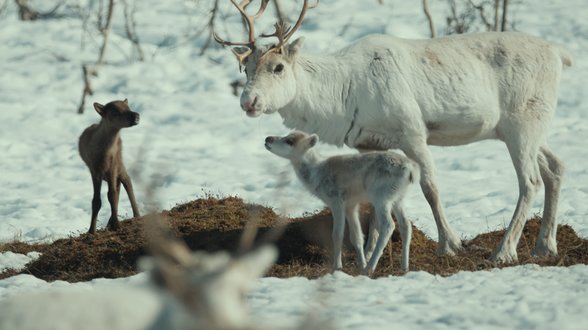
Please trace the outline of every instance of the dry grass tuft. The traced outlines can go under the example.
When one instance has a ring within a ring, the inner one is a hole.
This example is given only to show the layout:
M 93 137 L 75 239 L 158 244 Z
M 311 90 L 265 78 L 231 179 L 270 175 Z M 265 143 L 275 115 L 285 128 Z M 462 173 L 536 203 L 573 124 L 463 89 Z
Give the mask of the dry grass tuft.
M 185 241 L 191 249 L 212 251 L 221 250 L 237 251 L 245 224 L 254 217 L 259 229 L 256 244 L 274 235 L 277 227 L 287 224 L 282 235 L 275 242 L 280 251 L 278 262 L 269 272 L 268 276 L 285 277 L 300 276 L 315 278 L 328 273 L 331 241 L 331 214 L 327 210 L 297 219 L 282 219 L 269 208 L 245 203 L 240 198 L 232 197 L 220 199 L 210 197 L 182 204 L 161 213 L 174 233 Z M 43 255 L 20 272 L 10 270 L 0 274 L 0 279 L 20 273 L 30 274 L 45 280 L 85 281 L 99 277 L 113 278 L 134 275 L 137 271 L 137 260 L 147 253 L 146 243 L 143 226 L 144 217 L 121 221 L 121 229 L 116 232 L 102 230 L 93 235 L 84 234 L 78 237 L 58 240 L 50 244 L 7 243 L 0 246 L 0 251 L 11 251 L 19 253 L 40 251 Z M 491 252 L 499 243 L 505 231 L 499 231 L 482 234 L 467 242 L 465 250 L 456 257 L 439 257 L 435 255 L 436 243 L 414 227 L 410 258 L 410 269 L 414 271 L 424 271 L 445 276 L 461 271 L 475 271 L 513 265 L 495 265 L 487 261 Z M 588 240 L 578 237 L 572 228 L 566 225 L 560 225 L 557 237 L 560 256 L 556 258 L 535 258 L 530 256 L 539 228 L 539 218 L 532 218 L 526 225 L 518 248 L 519 264 L 533 263 L 545 266 L 568 266 L 576 264 L 588 264 Z M 384 252 L 374 276 L 402 275 L 399 270 L 401 244 L 396 234 Z M 344 254 L 344 271 L 356 276 L 355 256 L 348 244 Z M 361 216 L 365 233 L 368 221 L 372 216 L 370 208 L 362 208 Z

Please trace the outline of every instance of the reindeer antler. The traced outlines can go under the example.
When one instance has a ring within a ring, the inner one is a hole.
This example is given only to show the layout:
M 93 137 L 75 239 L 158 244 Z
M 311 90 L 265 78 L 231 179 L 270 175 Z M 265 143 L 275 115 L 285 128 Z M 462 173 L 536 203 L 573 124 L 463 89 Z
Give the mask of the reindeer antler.
M 215 41 L 222 45 L 229 46 L 244 46 L 250 49 L 244 52 L 238 52 L 234 49 L 233 52 L 237 57 L 239 59 L 239 63 L 242 65 L 247 57 L 252 53 L 255 47 L 255 37 L 254 20 L 258 18 L 262 15 L 266 8 L 270 0 L 262 0 L 260 7 L 256 14 L 251 16 L 246 14 L 245 9 L 249 4 L 252 0 L 242 0 L 240 4 L 237 4 L 235 0 L 230 0 L 232 4 L 236 7 L 242 16 L 247 26 L 248 32 L 248 42 L 236 42 L 226 41 L 221 38 L 215 33 L 213 35 Z
M 305 16 L 307 10 L 314 8 L 318 5 L 320 0 L 317 0 L 316 4 L 311 6 L 308 4 L 308 0 L 304 0 L 303 7 L 297 21 L 293 27 L 287 27 L 285 23 L 281 21 L 275 24 L 275 32 L 272 34 L 262 34 L 261 37 L 272 37 L 274 36 L 278 38 L 278 43 L 270 48 L 266 53 L 273 52 L 281 52 L 284 46 L 288 41 L 294 33 L 300 27 Z

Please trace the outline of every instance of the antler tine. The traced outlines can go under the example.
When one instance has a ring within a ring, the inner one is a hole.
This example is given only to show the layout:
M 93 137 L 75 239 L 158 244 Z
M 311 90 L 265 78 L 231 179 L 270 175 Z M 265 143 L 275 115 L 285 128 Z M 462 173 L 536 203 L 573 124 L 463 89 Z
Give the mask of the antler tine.
M 283 46 L 284 42 L 284 37 L 286 32 L 289 31 L 289 27 L 287 27 L 285 22 L 281 21 L 278 22 L 274 24 L 275 32 L 271 34 L 262 34 L 261 37 L 266 37 L 264 38 L 271 37 L 277 37 L 278 39 L 278 44 L 273 47 L 278 48 L 279 48 Z
M 298 19 L 294 26 L 287 31 L 284 37 L 284 42 L 287 42 L 289 39 L 293 34 L 301 25 L 304 18 L 307 10 L 310 8 L 310 9 L 314 8 L 318 5 L 320 0 L 317 0 L 316 4 L 315 4 L 311 6 L 308 5 L 308 0 L 304 0 L 303 7 Z
M 237 4 L 235 0 L 230 0 L 232 4 L 236 7 L 242 16 L 245 21 L 247 25 L 249 41 L 247 42 L 236 42 L 226 41 L 221 38 L 215 33 L 213 33 L 213 39 L 220 44 L 228 46 L 246 46 L 250 48 L 254 48 L 255 37 L 254 20 L 263 14 L 270 0 L 262 0 L 260 8 L 256 14 L 252 16 L 246 15 L 245 9 L 249 4 L 252 0 L 244 0 Z M 238 57 L 241 58 L 239 54 Z
M 255 18 L 255 19 L 260 17 L 264 12 L 269 2 L 269 0 L 262 0 L 262 2 L 260 8 L 256 14 L 252 16 Z M 250 2 L 250 0 L 243 0 L 246 1 Z
M 276 30 L 273 34 L 262 34 L 261 37 L 272 37 L 274 36 L 278 38 L 278 43 L 270 48 L 266 53 L 275 52 L 281 52 L 282 48 L 288 41 L 293 34 L 301 25 L 305 15 L 306 11 L 310 8 L 315 8 L 318 4 L 320 0 L 317 0 L 317 3 L 311 6 L 308 5 L 308 0 L 304 0 L 303 7 L 301 12 L 297 21 L 293 27 L 288 27 L 282 20 L 274 25 Z
M 244 0 L 238 5 L 235 0 L 230 0 L 233 4 L 238 10 L 244 18 L 249 30 L 249 43 L 251 46 L 255 43 L 254 20 L 263 14 L 270 0 L 262 0 L 260 8 L 256 14 L 251 16 L 247 15 L 245 11 L 245 7 L 250 3 L 250 0 Z
M 250 46 L 250 43 L 248 42 L 236 42 L 226 41 L 219 37 L 216 33 L 217 32 L 213 32 L 213 37 L 216 42 L 223 45 L 228 46 Z

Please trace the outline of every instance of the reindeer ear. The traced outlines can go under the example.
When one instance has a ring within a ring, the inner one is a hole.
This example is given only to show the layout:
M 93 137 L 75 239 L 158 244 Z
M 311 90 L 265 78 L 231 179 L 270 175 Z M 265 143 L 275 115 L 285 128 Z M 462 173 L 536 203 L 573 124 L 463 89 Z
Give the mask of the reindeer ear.
M 300 37 L 295 40 L 287 45 L 287 49 L 286 49 L 288 56 L 292 57 L 297 55 L 302 46 L 304 42 L 304 37 Z
M 104 105 L 98 104 L 100 103 L 95 102 L 93 105 L 96 111 L 100 116 L 104 116 Z
M 316 134 L 312 134 L 309 138 L 309 144 L 312 148 L 313 147 L 318 143 L 319 139 L 317 135 Z
M 128 100 L 126 97 L 123 102 L 128 105 Z

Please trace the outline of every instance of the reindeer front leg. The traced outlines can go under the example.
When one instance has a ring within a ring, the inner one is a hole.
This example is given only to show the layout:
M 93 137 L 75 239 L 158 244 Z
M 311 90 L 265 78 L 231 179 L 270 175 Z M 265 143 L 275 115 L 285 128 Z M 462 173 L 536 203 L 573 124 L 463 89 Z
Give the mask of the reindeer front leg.
M 120 179 L 130 201 L 133 213 L 133 217 L 139 217 L 140 215 L 139 209 L 137 204 L 131 179 L 126 170 L 120 175 Z M 119 191 L 120 193 L 120 188 Z
M 92 174 L 93 190 L 92 209 L 91 224 L 88 233 L 93 234 L 96 232 L 96 228 L 97 216 L 101 207 L 101 189 L 102 181 L 101 177 L 96 175 Z
M 111 216 L 107 225 L 107 228 L 111 230 L 118 230 L 119 226 L 118 215 L 118 208 L 120 185 L 120 181 L 116 178 L 110 178 L 108 181 L 108 198 L 111 208 Z
M 419 164 L 421 171 L 421 176 L 420 185 L 426 199 L 431 207 L 438 231 L 438 244 L 437 255 L 456 255 L 462 248 L 462 242 L 454 232 L 447 221 L 441 204 L 440 195 L 436 185 L 434 174 L 435 168 L 430 151 L 424 139 L 421 143 L 417 142 L 413 143 L 403 150 L 407 156 L 415 161 Z

